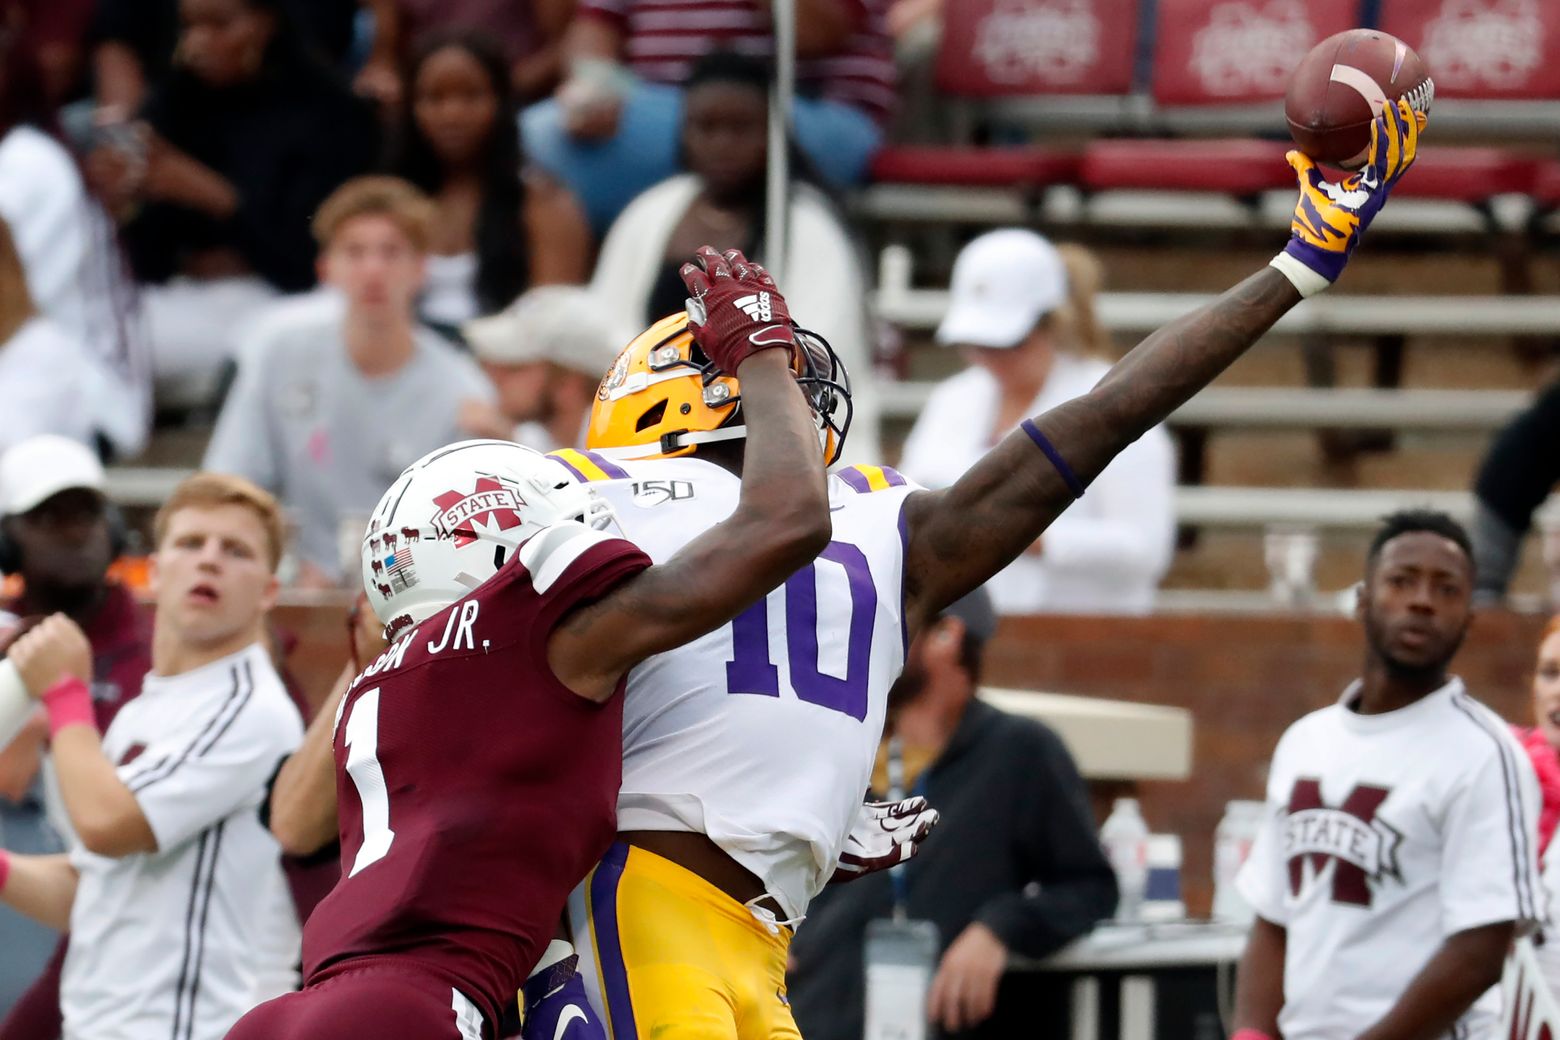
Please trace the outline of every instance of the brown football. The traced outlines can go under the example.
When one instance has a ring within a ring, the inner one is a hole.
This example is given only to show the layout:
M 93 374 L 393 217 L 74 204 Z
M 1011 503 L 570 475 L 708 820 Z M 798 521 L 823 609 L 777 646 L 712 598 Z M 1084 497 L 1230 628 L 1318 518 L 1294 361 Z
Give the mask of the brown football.
M 1370 142 L 1370 126 L 1384 100 L 1407 97 L 1416 110 L 1428 113 L 1435 89 L 1424 61 L 1400 39 L 1378 30 L 1356 29 L 1334 34 L 1316 45 L 1295 69 L 1286 95 L 1285 108 L 1291 136 L 1300 149 L 1317 161 L 1352 169 L 1364 163 Z

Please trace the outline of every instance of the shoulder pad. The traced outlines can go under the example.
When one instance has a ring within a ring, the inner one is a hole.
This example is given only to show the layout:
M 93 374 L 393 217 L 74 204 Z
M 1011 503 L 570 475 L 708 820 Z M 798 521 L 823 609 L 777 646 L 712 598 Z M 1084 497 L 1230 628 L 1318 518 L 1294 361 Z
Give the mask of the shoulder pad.
M 846 486 L 859 493 L 864 494 L 896 487 L 908 486 L 907 479 L 891 467 L 885 466 L 854 465 L 841 468 L 834 473 Z
M 628 471 L 596 452 L 566 448 L 548 453 L 548 457 L 560 462 L 581 482 L 593 482 L 629 479 Z
M 538 593 L 546 593 L 576 560 L 593 547 L 616 540 L 615 536 L 574 521 L 565 521 L 547 527 L 526 541 L 519 550 L 520 563 L 529 572 L 532 586 Z

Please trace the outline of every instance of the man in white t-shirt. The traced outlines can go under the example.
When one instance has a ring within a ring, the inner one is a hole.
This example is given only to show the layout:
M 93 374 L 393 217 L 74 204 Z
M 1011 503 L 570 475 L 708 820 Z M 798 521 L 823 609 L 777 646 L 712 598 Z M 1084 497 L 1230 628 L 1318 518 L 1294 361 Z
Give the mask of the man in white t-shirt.
M 241 478 L 205 473 L 188 478 L 173 493 L 156 521 L 156 614 L 151 669 L 139 698 L 126 705 L 101 737 L 92 718 L 89 647 L 80 629 L 64 615 L 53 615 L 15 643 L 8 654 L 27 689 L 46 708 L 59 790 L 76 837 L 70 853 L 52 856 L 0 855 L 0 900 L 15 910 L 72 934 L 60 988 L 65 1040 L 217 1040 L 251 1006 L 273 995 L 281 957 L 296 963 L 296 922 L 278 921 L 278 847 L 258 817 L 268 778 L 301 740 L 301 722 L 260 641 L 264 616 L 275 600 L 283 534 L 281 511 L 270 495 Z M 294 945 L 284 955 L 275 941 L 291 924 Z
M 257 321 L 240 349 L 238 375 L 222 410 L 202 464 L 205 469 L 244 476 L 279 496 L 296 526 L 297 585 L 324 587 L 355 577 L 358 539 L 381 493 L 413 460 L 462 436 L 457 415 L 467 400 L 492 401 L 494 390 L 471 359 L 415 318 L 415 303 L 422 284 L 435 210 L 427 198 L 410 184 L 393 177 L 371 176 L 349 180 L 324 201 L 314 219 L 321 280 L 331 290 L 314 298 L 286 301 Z M 347 573 L 342 568 L 341 531 L 350 530 Z
M 1257 913 L 1242 963 L 1237 991 L 1236 1040 L 1475 1040 L 1493 1035 L 1499 1012 L 1497 985 L 1511 940 L 1540 922 L 1544 899 L 1536 862 L 1537 784 L 1530 764 L 1499 717 L 1471 697 L 1447 669 L 1469 625 L 1473 572 L 1468 536 L 1456 522 L 1440 513 L 1414 511 L 1391 515 L 1372 542 L 1357 608 L 1368 642 L 1365 672 L 1336 703 L 1292 724 L 1275 751 L 1269 778 L 1267 817 L 1238 885 Z

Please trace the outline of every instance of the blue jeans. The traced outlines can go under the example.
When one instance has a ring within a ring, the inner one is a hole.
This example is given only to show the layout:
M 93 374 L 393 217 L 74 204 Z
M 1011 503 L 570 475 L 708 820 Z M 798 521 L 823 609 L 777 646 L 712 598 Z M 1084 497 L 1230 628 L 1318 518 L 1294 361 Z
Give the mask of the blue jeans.
M 58 933 L 4 907 L 0 907 L 0 1019 L 4 1018 L 16 1001 L 31 985 L 51 956 L 58 941 Z M 64 851 L 60 839 L 46 820 L 40 797 L 29 796 L 19 806 L 0 798 L 0 830 L 6 850 L 20 854 L 50 854 Z M 34 784 L 33 796 L 40 795 L 39 785 Z
M 679 171 L 683 88 L 637 81 L 625 98 L 617 134 L 603 141 L 576 141 L 565 132 L 561 107 L 552 98 L 533 105 L 520 114 L 520 124 L 526 158 L 567 185 L 578 197 L 597 236 L 604 235 L 613 220 L 638 193 Z M 869 159 L 883 141 L 883 131 L 868 115 L 842 102 L 796 97 L 794 107 L 794 132 L 798 145 L 824 179 L 833 187 L 847 187 L 863 179 Z

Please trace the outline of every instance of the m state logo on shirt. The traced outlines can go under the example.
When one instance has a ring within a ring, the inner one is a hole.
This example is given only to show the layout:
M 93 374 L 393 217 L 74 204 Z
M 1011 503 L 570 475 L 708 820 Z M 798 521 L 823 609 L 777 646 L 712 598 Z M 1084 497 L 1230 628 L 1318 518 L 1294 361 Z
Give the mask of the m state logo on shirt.
M 1372 905 L 1371 881 L 1402 880 L 1397 855 L 1404 836 L 1376 814 L 1392 790 L 1365 784 L 1356 785 L 1338 808 L 1325 805 L 1318 778 L 1298 778 L 1293 785 L 1284 827 L 1284 849 L 1287 860 L 1291 896 L 1299 897 L 1306 879 L 1306 866 L 1310 867 L 1312 878 L 1318 881 L 1327 864 L 1332 863 L 1331 900 L 1336 903 L 1366 907 Z

